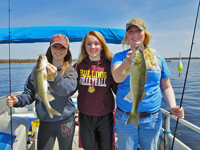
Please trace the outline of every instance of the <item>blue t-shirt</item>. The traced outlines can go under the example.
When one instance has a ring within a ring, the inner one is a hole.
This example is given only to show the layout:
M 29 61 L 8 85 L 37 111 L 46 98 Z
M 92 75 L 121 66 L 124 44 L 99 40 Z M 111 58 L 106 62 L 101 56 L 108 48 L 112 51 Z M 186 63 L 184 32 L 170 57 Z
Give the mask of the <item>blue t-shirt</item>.
M 152 113 L 155 112 L 160 109 L 162 100 L 162 98 L 160 86 L 160 79 L 168 78 L 171 75 L 167 66 L 165 59 L 159 54 L 158 60 L 161 66 L 161 70 L 154 70 L 148 69 L 148 78 L 145 84 L 145 90 L 147 97 L 145 97 L 139 105 L 138 110 L 139 113 L 144 112 Z M 131 112 L 132 107 L 132 103 L 131 103 L 126 100 L 124 100 L 125 96 L 130 92 L 130 75 L 128 75 L 126 79 L 122 82 L 118 84 L 117 96 L 116 98 L 117 106 L 126 112 Z M 131 50 L 129 49 L 115 54 L 112 60 L 111 67 L 116 64 L 122 64 L 126 57 L 127 52 Z

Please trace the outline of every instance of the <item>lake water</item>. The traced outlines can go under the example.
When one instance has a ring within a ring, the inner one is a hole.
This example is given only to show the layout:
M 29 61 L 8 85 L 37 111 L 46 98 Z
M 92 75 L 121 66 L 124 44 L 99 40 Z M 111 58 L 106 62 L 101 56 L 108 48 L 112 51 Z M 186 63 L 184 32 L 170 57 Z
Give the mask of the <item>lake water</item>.
M 183 102 L 182 107 L 184 107 L 185 111 L 185 120 L 186 120 L 200 127 L 200 121 L 199 117 L 200 113 L 200 61 L 199 59 L 197 60 L 191 60 L 187 79 L 185 92 L 183 98 Z M 32 70 L 32 69 L 35 64 L 11 64 L 11 92 L 14 92 L 23 91 L 25 81 Z M 180 105 L 181 97 L 182 95 L 185 78 L 187 66 L 188 64 L 188 60 L 182 60 L 183 65 L 183 69 L 181 73 L 181 77 L 178 77 L 177 65 L 178 65 L 179 60 L 172 60 L 171 62 L 167 62 L 170 71 L 172 75 L 171 74 L 170 80 L 175 92 L 177 103 L 177 105 Z M 175 136 L 182 141 L 191 148 L 195 150 L 200 149 L 200 134 L 197 133 L 184 126 L 179 123 L 177 132 L 180 133 Z M 2 96 L 9 95 L 9 65 L 7 64 L 1 64 L 0 67 L 0 97 Z M 177 122 L 172 119 L 171 120 L 171 129 L 173 135 L 174 133 L 174 128 L 176 123 Z M 167 108 L 166 104 L 163 103 L 162 108 L 166 109 Z
M 186 82 L 185 91 L 183 97 L 182 107 L 184 108 L 185 112 L 185 120 L 186 120 L 194 124 L 199 127 L 200 127 L 200 121 L 199 117 L 200 113 L 200 59 L 194 60 L 193 58 L 191 61 L 190 59 L 189 69 Z M 167 64 L 172 75 L 171 74 L 170 80 L 172 85 L 175 92 L 176 99 L 177 103 L 177 105 L 180 105 L 185 79 L 188 62 L 188 60 L 182 60 L 183 65 L 183 69 L 181 72 L 181 77 L 178 77 L 178 73 L 177 66 L 179 62 L 179 60 L 172 60 L 171 62 L 167 62 Z M 200 134 L 199 134 L 184 126 L 179 123 L 178 126 L 176 137 L 182 141 L 191 148 L 195 150 L 196 150 L 200 149 Z M 175 120 L 171 119 L 171 130 L 173 135 L 175 134 L 174 133 L 176 122 Z M 162 108 L 167 108 L 166 104 L 162 104 Z

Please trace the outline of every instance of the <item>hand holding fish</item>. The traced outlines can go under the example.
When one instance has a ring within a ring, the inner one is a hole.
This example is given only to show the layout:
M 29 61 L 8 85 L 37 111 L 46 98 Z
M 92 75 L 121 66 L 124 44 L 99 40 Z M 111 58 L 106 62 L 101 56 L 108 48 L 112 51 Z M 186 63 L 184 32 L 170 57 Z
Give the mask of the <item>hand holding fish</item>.
M 7 106 L 10 107 L 14 107 L 12 106 L 18 102 L 18 98 L 14 96 L 13 96 L 12 92 L 11 95 L 7 97 Z
M 55 79 L 57 76 L 57 68 L 51 64 L 49 62 L 46 67 L 47 73 L 47 74 L 51 76 Z
M 171 113 L 175 116 L 181 118 L 179 119 L 184 119 L 184 111 L 183 107 L 180 108 L 179 106 L 175 106 L 171 108 Z
M 141 46 L 141 42 L 138 42 L 138 46 L 137 44 L 136 47 L 130 51 L 128 53 L 127 51 L 125 62 L 129 62 L 125 64 L 127 64 L 126 68 L 127 66 L 127 68 L 131 66 L 132 61 L 133 57 L 132 59 L 133 55 L 133 53 L 137 51 L 138 50 L 140 50 L 144 48 Z M 128 66 L 128 64 L 129 64 L 129 65 Z
M 131 65 L 132 61 L 132 57 L 133 51 L 129 51 L 129 53 L 128 51 L 126 55 L 126 59 Z
M 42 100 L 46 107 L 50 117 L 53 118 L 54 113 L 56 115 L 61 116 L 61 114 L 52 108 L 49 102 L 55 99 L 50 93 L 48 89 L 48 84 L 47 80 L 50 81 L 54 81 L 54 79 L 53 78 L 57 76 L 57 68 L 52 65 L 48 63 L 46 56 L 41 54 L 38 59 L 35 69 L 35 75 L 34 73 L 33 83 L 35 87 L 36 91 L 35 97 Z M 48 73 L 52 75 L 51 76 L 49 75 L 47 74 L 47 70 L 48 70 Z M 54 77 L 51 77 L 53 76 L 54 74 Z M 49 68 L 47 69 L 45 68 Z
M 128 51 L 130 52 L 127 52 L 125 61 L 124 62 L 125 66 L 124 64 L 124 67 L 127 68 L 131 67 L 132 60 L 132 56 L 134 52 L 132 51 Z

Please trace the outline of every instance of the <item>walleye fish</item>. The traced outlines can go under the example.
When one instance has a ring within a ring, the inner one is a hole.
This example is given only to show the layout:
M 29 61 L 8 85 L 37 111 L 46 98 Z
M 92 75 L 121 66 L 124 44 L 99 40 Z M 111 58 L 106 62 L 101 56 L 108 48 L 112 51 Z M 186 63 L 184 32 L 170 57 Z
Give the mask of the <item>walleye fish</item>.
M 49 102 L 55 99 L 50 93 L 48 90 L 48 84 L 47 80 L 51 81 L 55 80 L 51 76 L 47 75 L 46 67 L 48 63 L 46 56 L 44 54 L 40 54 L 38 60 L 37 59 L 37 64 L 35 68 L 34 76 L 34 80 L 33 80 L 35 88 L 36 88 L 36 93 L 35 97 L 38 98 L 40 98 L 44 103 L 48 111 L 50 117 L 51 117 L 52 119 L 54 114 L 60 116 L 61 116 L 61 114 L 55 110 L 50 106 Z
M 144 56 L 143 49 L 142 45 L 138 45 L 137 47 L 136 45 L 136 50 L 132 55 L 132 63 L 130 68 L 127 68 L 123 70 L 123 74 L 130 75 L 130 89 L 131 91 L 123 98 L 131 103 L 132 101 L 132 109 L 126 122 L 126 125 L 132 122 L 135 127 L 138 128 L 138 121 L 139 117 L 138 110 L 139 103 L 146 97 L 146 93 L 144 89 L 145 84 L 147 80 L 148 75 L 147 68 L 146 68 Z

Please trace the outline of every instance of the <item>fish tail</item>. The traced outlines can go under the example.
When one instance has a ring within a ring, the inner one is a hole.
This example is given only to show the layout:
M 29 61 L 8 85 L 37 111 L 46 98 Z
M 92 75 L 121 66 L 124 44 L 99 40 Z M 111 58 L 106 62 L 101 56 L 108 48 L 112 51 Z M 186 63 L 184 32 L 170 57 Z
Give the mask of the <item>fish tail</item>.
M 53 118 L 53 115 L 61 116 L 61 114 L 52 108 L 49 108 L 48 111 L 50 117 Z
M 130 114 L 126 122 L 126 125 L 130 124 L 132 122 L 135 127 L 138 128 L 138 117 L 139 119 L 138 114 Z

